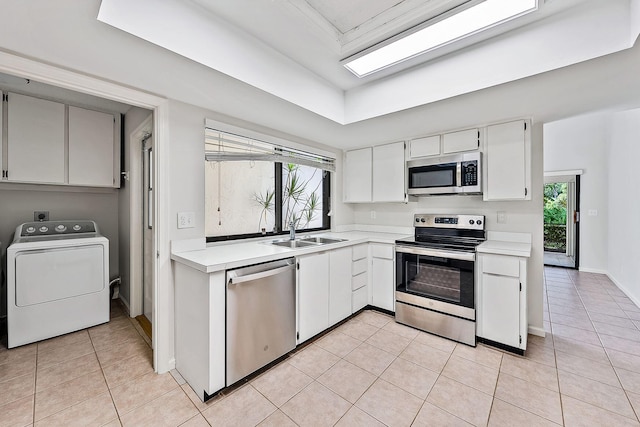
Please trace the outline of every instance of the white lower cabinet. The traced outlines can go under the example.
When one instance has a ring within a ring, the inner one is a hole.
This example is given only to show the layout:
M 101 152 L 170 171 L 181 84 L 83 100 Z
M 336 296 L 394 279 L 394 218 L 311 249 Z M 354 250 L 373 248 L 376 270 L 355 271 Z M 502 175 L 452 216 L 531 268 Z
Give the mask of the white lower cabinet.
M 329 252 L 322 252 L 313 254 L 297 257 L 298 271 L 297 287 L 298 291 L 298 343 L 302 343 L 310 338 L 323 331 L 329 327 L 329 265 L 330 259 Z
M 352 290 L 352 313 L 354 313 L 368 305 L 369 299 L 369 288 L 368 284 L 369 280 L 368 275 L 368 262 L 369 244 L 362 244 L 353 247 L 352 250 L 351 278 Z
M 488 254 L 478 254 L 478 306 L 477 335 L 482 338 L 522 350 L 526 349 L 528 327 L 527 318 L 526 284 L 527 272 L 527 259 L 522 257 Z
M 371 304 L 376 307 L 391 311 L 394 311 L 394 290 L 394 246 L 385 244 L 370 244 L 372 262 L 371 285 L 371 291 L 372 297 Z
M 352 254 L 351 246 L 350 247 L 333 250 L 329 253 L 329 327 L 344 319 L 352 314 L 352 284 L 351 280 Z
M 225 271 L 205 273 L 183 264 L 174 262 L 175 286 L 175 368 L 194 390 L 200 399 L 204 401 L 208 395 L 212 395 L 226 386 L 226 313 L 225 308 L 226 294 Z

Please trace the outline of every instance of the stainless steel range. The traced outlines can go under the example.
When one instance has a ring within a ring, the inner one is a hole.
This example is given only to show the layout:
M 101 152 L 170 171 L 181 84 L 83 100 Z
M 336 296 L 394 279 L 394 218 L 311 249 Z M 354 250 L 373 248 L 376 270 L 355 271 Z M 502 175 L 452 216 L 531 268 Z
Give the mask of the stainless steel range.
M 444 215 L 418 214 L 414 216 L 415 237 L 396 240 L 396 321 L 429 332 L 473 346 L 476 344 L 475 277 L 476 246 L 485 240 L 484 215 Z

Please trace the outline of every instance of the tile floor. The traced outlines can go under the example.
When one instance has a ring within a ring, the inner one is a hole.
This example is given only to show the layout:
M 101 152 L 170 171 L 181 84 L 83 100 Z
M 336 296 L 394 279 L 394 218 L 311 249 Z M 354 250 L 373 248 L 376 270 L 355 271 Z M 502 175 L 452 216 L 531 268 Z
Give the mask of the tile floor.
M 286 358 L 276 366 L 204 405 L 176 372 L 156 376 L 151 367 L 151 349 L 129 318 L 115 305 L 111 323 L 13 350 L 0 349 L 0 425 L 193 426 L 386 426 L 466 426 L 639 425 L 636 412 L 640 410 L 640 310 L 604 276 L 547 267 L 544 303 L 545 328 L 551 332 L 546 338 L 530 336 L 526 357 L 518 357 L 480 344 L 476 349 L 396 324 L 391 317 L 371 311 L 364 312 Z
M 544 262 L 545 266 L 552 266 L 574 268 L 575 266 L 575 261 L 573 257 L 568 256 L 564 253 L 545 251 L 544 254 Z

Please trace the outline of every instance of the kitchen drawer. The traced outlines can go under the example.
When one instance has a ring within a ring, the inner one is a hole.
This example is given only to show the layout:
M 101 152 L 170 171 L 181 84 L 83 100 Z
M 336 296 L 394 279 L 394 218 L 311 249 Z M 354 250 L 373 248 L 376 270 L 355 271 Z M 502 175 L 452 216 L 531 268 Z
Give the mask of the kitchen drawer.
M 352 310 L 354 313 L 359 310 L 365 307 L 368 303 L 368 296 L 367 287 L 364 287 L 352 292 Z
M 375 244 L 371 244 L 371 251 L 372 257 L 377 258 L 389 259 L 393 259 L 394 255 L 394 245 Z
M 520 266 L 519 259 L 516 257 L 496 255 L 482 255 L 482 272 L 485 273 L 506 276 L 519 277 L 520 273 Z
M 369 259 L 365 258 L 357 261 L 353 261 L 352 266 L 352 276 L 356 276 L 367 271 L 368 260 Z
M 367 274 L 368 273 L 364 272 L 362 273 L 357 275 L 353 277 L 352 278 L 352 290 L 354 291 L 361 288 L 366 286 L 367 284 Z
M 368 245 L 366 244 L 361 244 L 363 245 L 358 245 L 353 247 L 352 250 L 352 260 L 355 261 L 365 258 L 367 258 L 368 252 Z

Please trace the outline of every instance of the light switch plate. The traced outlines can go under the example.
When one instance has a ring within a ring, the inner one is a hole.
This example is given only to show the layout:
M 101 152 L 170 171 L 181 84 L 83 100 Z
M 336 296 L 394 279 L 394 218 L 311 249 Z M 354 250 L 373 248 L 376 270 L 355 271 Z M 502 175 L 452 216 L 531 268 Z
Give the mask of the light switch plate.
M 497 223 L 501 223 L 502 224 L 507 223 L 507 215 L 505 211 L 498 211 L 497 214 Z
M 177 225 L 178 229 L 190 228 L 194 228 L 195 227 L 194 212 L 178 212 L 177 219 Z
M 594 209 L 589 209 L 588 212 L 588 216 L 598 216 L 598 210 Z

